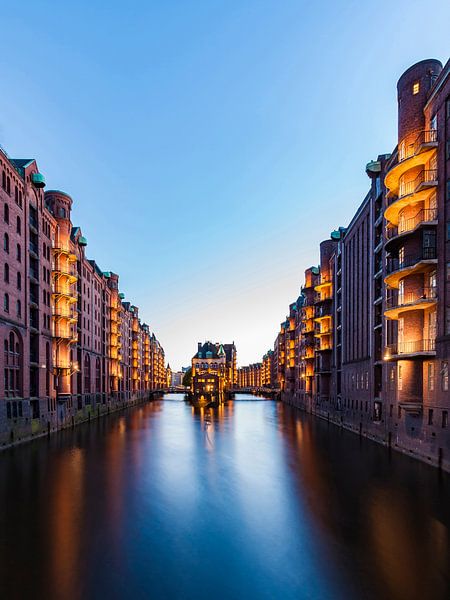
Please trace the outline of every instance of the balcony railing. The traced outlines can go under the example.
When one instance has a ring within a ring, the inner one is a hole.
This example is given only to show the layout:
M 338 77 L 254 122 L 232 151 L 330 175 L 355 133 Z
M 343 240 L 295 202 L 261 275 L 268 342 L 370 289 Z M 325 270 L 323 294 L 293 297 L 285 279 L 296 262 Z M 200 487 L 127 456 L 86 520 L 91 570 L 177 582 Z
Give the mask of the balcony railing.
M 390 356 L 406 354 L 412 354 L 422 352 L 435 352 L 435 339 L 419 339 L 421 340 L 400 342 L 396 344 L 392 344 L 386 347 L 386 354 L 387 358 Z
M 386 303 L 386 308 L 391 309 L 417 303 L 421 301 L 432 300 L 437 298 L 437 290 L 436 286 L 430 287 L 420 288 L 401 294 L 397 294 L 387 298 Z
M 387 272 L 388 274 L 404 269 L 411 267 L 420 262 L 424 260 L 432 260 L 437 258 L 437 253 L 435 247 L 431 247 L 427 248 L 423 248 L 422 253 L 415 256 L 409 257 L 404 257 L 403 259 L 395 258 L 388 258 L 387 265 Z
M 437 181 L 437 169 L 422 169 L 419 173 L 414 180 L 412 180 L 405 182 L 402 179 L 400 182 L 398 198 L 401 198 L 414 193 L 418 191 L 419 187 L 425 184 L 433 183 Z
M 406 219 L 400 218 L 399 225 L 396 227 L 391 227 L 386 229 L 386 235 L 387 239 L 391 239 L 409 231 L 413 230 L 421 223 L 433 221 L 437 219 L 437 208 L 430 209 L 423 209 L 419 211 L 416 215 L 410 218 Z
M 415 139 L 411 143 L 407 144 L 403 143 L 399 145 L 398 159 L 399 163 L 417 154 L 420 150 L 423 145 L 426 144 L 437 142 L 437 130 L 432 129 L 430 130 L 425 130 L 421 131 Z

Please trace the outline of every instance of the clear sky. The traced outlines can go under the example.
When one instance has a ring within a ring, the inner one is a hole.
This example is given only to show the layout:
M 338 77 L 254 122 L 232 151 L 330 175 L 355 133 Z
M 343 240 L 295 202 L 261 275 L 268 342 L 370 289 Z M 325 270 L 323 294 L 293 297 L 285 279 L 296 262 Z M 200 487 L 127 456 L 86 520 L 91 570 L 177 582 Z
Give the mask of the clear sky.
M 396 80 L 407 67 L 421 59 L 435 57 L 445 63 L 450 53 L 450 4 L 449 0 L 360 2 L 272 0 L 88 1 L 67 2 L 26 0 L 1 4 L 0 143 L 12 157 L 35 157 L 49 187 L 64 190 L 74 198 L 73 221 L 89 239 L 88 253 L 103 269 L 119 272 L 121 289 L 160 338 L 173 369 L 188 364 L 200 339 L 237 343 L 239 364 L 257 361 L 271 345 L 290 302 L 297 298 L 305 269 L 318 261 L 318 243 L 339 225 L 346 225 L 369 187 L 364 170 L 365 162 L 394 148 L 396 132 Z

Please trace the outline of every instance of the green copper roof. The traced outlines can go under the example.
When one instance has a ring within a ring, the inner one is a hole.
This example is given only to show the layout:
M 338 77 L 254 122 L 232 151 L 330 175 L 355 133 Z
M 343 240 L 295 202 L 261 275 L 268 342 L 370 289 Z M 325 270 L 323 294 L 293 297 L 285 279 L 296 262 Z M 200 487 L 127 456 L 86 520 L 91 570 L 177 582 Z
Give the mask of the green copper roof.
M 44 188 L 46 184 L 45 185 L 45 180 L 44 176 L 40 173 L 33 173 L 31 176 L 31 180 L 35 187 L 40 188 Z
M 125 294 L 122 292 L 120 294 L 119 292 L 119 297 L 122 301 L 125 297 Z
M 111 277 L 111 273 L 109 272 L 103 272 L 103 276 L 106 278 L 110 278 Z
M 87 246 L 87 238 L 83 236 L 80 236 L 79 241 L 78 239 L 78 244 L 81 246 Z

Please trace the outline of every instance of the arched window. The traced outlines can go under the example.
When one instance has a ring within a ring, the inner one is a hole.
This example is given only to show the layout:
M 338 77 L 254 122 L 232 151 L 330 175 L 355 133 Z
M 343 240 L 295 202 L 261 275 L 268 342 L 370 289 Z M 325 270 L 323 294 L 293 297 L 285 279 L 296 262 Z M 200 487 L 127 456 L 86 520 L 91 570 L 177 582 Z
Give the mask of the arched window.
M 95 378 L 96 384 L 95 382 L 96 388 L 96 392 L 99 393 L 101 392 L 101 367 L 100 360 L 97 356 L 96 363 Z
M 17 289 L 20 290 L 21 290 L 21 274 L 19 271 L 17 274 Z
M 4 308 L 5 312 L 9 312 L 9 297 L 8 293 L 5 293 L 4 296 Z
M 4 340 L 4 372 L 5 394 L 7 397 L 22 396 L 22 357 L 21 346 L 17 333 L 10 331 L 9 338 Z
M 17 244 L 16 257 L 18 262 L 21 262 L 21 247 L 19 243 Z
M 5 283 L 9 283 L 9 265 L 10 264 L 6 263 L 4 265 L 4 281 Z
M 17 317 L 21 318 L 21 301 L 19 300 L 17 300 L 16 305 Z
M 9 207 L 7 203 L 5 203 L 4 206 L 4 222 L 8 224 L 9 224 Z
M 8 194 L 11 194 L 11 183 L 10 178 L 8 175 L 7 180 L 6 190 Z
M 9 237 L 7 233 L 5 233 L 4 236 L 4 251 L 7 253 L 9 253 Z
M 90 358 L 88 354 L 86 354 L 84 358 L 84 393 L 90 393 L 91 391 L 91 386 L 90 365 Z
M 20 216 L 17 216 L 16 225 L 16 232 L 19 234 L 21 234 L 21 221 Z
M 5 171 L 2 171 L 2 185 L 3 189 L 7 190 L 6 189 L 6 175 Z

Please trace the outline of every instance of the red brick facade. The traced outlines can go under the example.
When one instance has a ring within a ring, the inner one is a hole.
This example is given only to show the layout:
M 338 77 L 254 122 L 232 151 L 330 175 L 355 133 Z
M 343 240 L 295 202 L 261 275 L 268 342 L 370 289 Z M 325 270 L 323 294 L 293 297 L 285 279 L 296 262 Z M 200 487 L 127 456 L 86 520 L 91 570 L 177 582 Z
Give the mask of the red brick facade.
M 278 365 L 277 382 L 283 400 L 380 442 L 450 470 L 450 431 L 448 420 L 450 409 L 449 373 L 450 347 L 450 60 L 444 68 L 437 60 L 426 60 L 414 65 L 403 74 L 398 83 L 398 141 L 392 154 L 381 155 L 365 168 L 371 180 L 370 190 L 348 227 L 335 232 L 320 247 L 320 265 L 307 270 L 301 296 L 289 308 L 289 314 L 277 338 L 274 350 Z M 289 351 L 291 323 L 295 318 L 295 380 L 293 385 Z
M 72 199 L 62 191 L 44 191 L 45 182 L 34 160 L 13 160 L 0 150 L 0 197 L 1 275 L 0 338 L 2 349 L 0 356 L 0 445 L 5 445 L 34 435 L 64 427 L 147 397 L 151 391 L 166 388 L 167 382 L 163 349 L 147 325 L 140 322 L 137 308 L 123 301 L 118 289 L 118 275 L 108 272 L 102 272 L 96 263 L 86 257 L 86 241 L 78 227 L 73 227 L 71 220 Z

